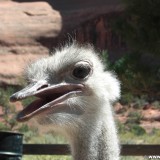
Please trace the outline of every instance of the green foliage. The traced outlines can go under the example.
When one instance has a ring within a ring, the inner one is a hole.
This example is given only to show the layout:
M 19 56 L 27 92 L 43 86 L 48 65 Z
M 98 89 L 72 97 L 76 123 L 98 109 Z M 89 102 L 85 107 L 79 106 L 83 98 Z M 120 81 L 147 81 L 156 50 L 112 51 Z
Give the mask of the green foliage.
M 106 69 L 110 68 L 111 64 L 111 62 L 109 60 L 109 56 L 107 51 L 105 49 L 104 52 L 103 50 L 101 54 L 102 56 L 102 60 L 105 66 L 105 70 Z
M 24 129 L 22 133 L 24 134 L 24 138 L 23 139 L 24 143 L 28 143 L 32 141 L 33 138 L 38 136 L 38 129 L 36 127 L 32 127 L 26 128 L 28 127 L 24 127 L 20 130 Z M 27 132 L 24 131 L 27 130 Z
M 8 126 L 3 123 L 5 122 L 0 122 L 0 130 L 5 131 L 9 131 L 10 130 Z
M 123 156 L 122 155 L 121 160 L 144 160 L 144 156 Z
M 146 132 L 139 124 L 140 124 L 140 121 L 142 118 L 141 114 L 138 112 L 130 112 L 128 116 L 128 118 L 125 124 L 121 124 L 119 121 L 118 125 L 119 133 L 123 135 L 124 134 L 128 133 L 132 133 L 133 136 L 141 136 L 147 133 Z
M 144 135 L 146 133 L 144 129 L 138 125 L 134 125 L 136 124 L 130 126 L 130 133 L 131 131 L 134 135 L 139 136 Z
M 1 88 L 0 89 L 0 105 L 2 108 L 3 116 L 2 114 L 3 122 L 0 123 L 0 130 L 8 130 L 6 131 L 11 130 L 9 131 L 15 130 L 15 129 L 17 126 L 17 121 L 15 119 L 15 114 L 13 113 L 17 112 L 15 110 L 15 106 L 10 103 L 9 100 L 10 95 L 15 91 L 14 88 L 9 87 L 5 89 Z
M 160 137 L 160 129 L 153 128 L 152 132 L 150 133 L 150 136 L 155 136 L 156 137 L 157 136 L 157 137 Z M 157 135 L 155 136 L 155 135 Z
M 39 132 L 31 130 L 33 131 L 31 132 L 24 133 L 24 138 L 27 139 L 25 138 L 28 134 L 29 133 L 31 134 L 25 143 L 29 143 L 34 144 L 36 143 L 41 144 L 66 144 L 66 141 L 63 137 L 57 136 L 53 133 L 55 132 L 48 132 L 44 134 L 43 132 L 43 134 L 39 134 Z M 71 156 L 58 156 L 42 155 L 37 155 L 31 156 L 25 155 L 23 158 L 23 160 L 31 160 L 29 159 L 36 160 L 71 160 Z
M 33 97 L 29 97 L 21 101 L 23 106 L 25 107 L 29 105 L 30 103 L 31 105 L 31 101 L 32 102 L 37 98 Z
M 19 132 L 24 133 L 28 132 L 30 129 L 28 126 L 29 125 L 24 124 L 23 123 L 19 129 Z
M 143 130 L 144 129 L 139 126 L 137 128 L 137 126 L 135 127 L 134 125 L 133 129 L 127 130 L 126 128 L 123 132 L 119 132 L 119 136 L 122 144 L 159 144 L 160 142 L 159 135 L 160 137 L 160 129 L 153 129 L 151 133 L 147 133 L 145 132 L 144 134 Z M 124 126 L 126 126 L 125 124 Z M 133 131 L 134 130 L 136 131 Z
M 126 126 L 120 122 L 118 120 L 117 123 L 118 133 L 122 134 L 126 133 Z
M 123 93 L 121 96 L 121 104 L 129 104 L 133 102 L 135 98 L 133 95 L 134 94 L 128 93 Z
M 142 109 L 145 105 L 149 104 L 148 99 L 148 97 L 144 95 L 138 97 L 134 97 L 134 100 L 132 102 L 132 107 L 135 109 Z
M 155 109 L 160 109 L 160 101 L 155 101 L 151 104 L 153 105 Z
M 160 87 L 159 66 L 156 66 L 153 68 L 147 64 L 142 62 L 141 57 L 141 55 L 136 53 L 132 53 L 124 56 L 117 61 L 111 66 L 115 71 L 118 75 L 120 79 L 122 82 L 122 86 L 125 91 L 130 92 L 133 94 L 139 95 L 146 94 L 154 94 L 156 91 L 157 93 L 159 92 L 158 88 Z
M 140 124 L 141 118 L 142 120 L 142 116 L 140 112 L 137 112 L 133 111 L 135 112 L 130 112 L 128 115 L 128 119 L 126 123 L 127 124 L 132 124 L 130 125 L 135 124 Z
M 130 45 L 132 49 L 140 51 L 143 53 L 150 53 L 160 55 L 160 14 L 159 10 L 160 6 L 160 1 L 158 0 L 130 0 L 123 0 L 125 5 L 126 5 L 126 9 L 124 13 L 120 17 L 115 20 L 114 19 L 113 25 L 112 27 L 114 31 L 121 35 L 121 36 L 124 40 L 124 41 Z
M 108 68 L 112 70 L 117 73 L 119 79 L 120 79 L 122 86 L 121 84 L 123 94 L 129 94 L 127 98 L 127 95 L 124 96 L 128 99 L 128 100 L 134 98 L 131 96 L 137 96 L 146 95 L 149 97 L 159 97 L 160 93 L 159 89 L 160 87 L 160 64 L 154 65 L 154 66 L 147 63 L 143 61 L 143 56 L 137 52 L 133 52 L 129 54 L 126 54 L 116 61 L 113 63 L 107 61 L 109 61 L 108 59 L 107 52 L 103 52 L 102 57 L 106 65 L 106 68 Z
M 10 113 L 10 112 L 15 110 L 14 106 L 9 103 L 9 98 L 12 92 L 13 94 L 14 90 L 14 89 L 10 87 L 9 88 L 5 88 L 7 89 L 0 88 L 0 104 L 3 108 L 2 109 L 6 115 L 7 114 Z
M 0 130 L 7 131 L 18 131 L 22 133 L 26 133 L 25 140 L 26 142 L 26 138 L 28 140 L 30 136 L 32 136 L 30 132 L 32 132 L 36 133 L 35 130 L 36 129 L 29 128 L 28 125 L 20 123 L 17 122 L 15 116 L 16 118 L 17 112 L 15 107 L 11 102 L 10 104 L 9 98 L 12 94 L 16 92 L 16 88 L 12 87 L 7 87 L 5 88 L 0 88 L 0 106 L 2 109 L 3 114 L 1 115 L 2 121 L 0 123 Z M 27 103 L 26 101 L 25 103 Z
M 35 156 L 24 156 L 22 160 L 72 160 L 71 156 L 55 156 L 43 155 L 39 156 L 41 155 L 37 156 L 39 155 Z
M 156 0 L 131 0 L 133 1 L 127 0 L 122 0 L 126 6 L 124 12 L 119 15 L 116 19 L 111 20 L 111 25 L 112 31 L 117 33 L 129 47 L 130 53 L 126 54 L 114 63 L 111 64 L 108 60 L 103 61 L 108 64 L 109 67 L 117 73 L 119 78 L 122 83 L 122 89 L 123 93 L 130 93 L 135 96 L 146 95 L 152 98 L 155 97 L 160 97 L 160 90 L 159 92 L 160 84 L 160 64 L 158 60 L 160 55 L 160 10 L 159 12 L 160 5 L 160 1 Z M 148 59 L 148 62 L 144 63 L 147 58 L 144 56 L 149 56 L 153 57 Z M 108 59 L 107 55 L 103 55 L 103 59 Z M 156 65 L 154 62 L 155 58 L 157 60 Z

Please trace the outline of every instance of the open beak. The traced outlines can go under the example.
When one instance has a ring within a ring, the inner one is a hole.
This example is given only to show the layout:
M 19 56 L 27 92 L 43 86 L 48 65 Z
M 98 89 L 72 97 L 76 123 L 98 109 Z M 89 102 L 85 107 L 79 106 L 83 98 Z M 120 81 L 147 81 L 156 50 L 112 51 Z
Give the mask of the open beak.
M 69 98 L 74 97 L 81 94 L 83 91 L 84 85 L 80 84 L 67 84 L 61 83 L 63 84 L 50 85 L 48 84 L 44 81 L 38 81 L 37 83 L 31 84 L 25 88 L 18 92 L 14 94 L 10 97 L 10 101 L 13 102 L 24 99 L 28 97 L 34 96 L 38 98 L 35 100 L 21 111 L 17 116 L 17 120 L 20 121 L 26 121 L 30 119 L 34 116 L 58 106 L 59 105 Z

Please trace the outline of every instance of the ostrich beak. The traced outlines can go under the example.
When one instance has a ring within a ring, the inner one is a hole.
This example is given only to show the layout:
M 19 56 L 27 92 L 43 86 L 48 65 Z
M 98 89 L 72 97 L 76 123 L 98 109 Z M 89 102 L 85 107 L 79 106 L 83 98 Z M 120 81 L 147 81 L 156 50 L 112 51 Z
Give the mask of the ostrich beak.
M 10 97 L 10 101 L 13 102 L 24 99 L 28 97 L 32 97 L 32 96 L 37 97 L 39 97 L 35 100 L 21 111 L 18 115 L 17 118 L 18 121 L 26 121 L 30 119 L 34 116 L 43 112 L 47 112 L 49 110 L 59 106 L 66 100 L 69 98 L 74 97 L 80 95 L 83 91 L 84 85 L 80 84 L 69 84 L 63 83 L 54 85 L 50 85 L 48 84 L 44 81 L 38 81 L 37 83 L 31 84 L 25 88 L 18 92 L 14 94 Z

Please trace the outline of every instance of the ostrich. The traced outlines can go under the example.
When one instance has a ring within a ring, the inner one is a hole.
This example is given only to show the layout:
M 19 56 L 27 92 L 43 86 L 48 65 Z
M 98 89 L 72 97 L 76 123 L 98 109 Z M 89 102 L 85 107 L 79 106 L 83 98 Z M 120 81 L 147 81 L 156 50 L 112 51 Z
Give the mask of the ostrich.
M 104 70 L 104 66 L 93 47 L 89 45 L 82 46 L 75 43 L 69 44 L 56 50 L 54 54 L 48 57 L 45 57 L 35 62 L 30 64 L 26 67 L 25 76 L 29 83 L 27 87 L 14 94 L 10 97 L 10 101 L 14 102 L 31 96 L 38 97 L 33 102 L 20 112 L 17 116 L 17 120 L 21 122 L 31 120 L 29 119 L 35 118 L 38 123 L 42 126 L 48 127 L 65 136 L 69 141 L 71 148 L 71 152 L 74 160 L 119 160 L 119 156 L 120 150 L 115 123 L 113 117 L 112 104 L 120 95 L 120 86 L 119 82 L 111 72 Z

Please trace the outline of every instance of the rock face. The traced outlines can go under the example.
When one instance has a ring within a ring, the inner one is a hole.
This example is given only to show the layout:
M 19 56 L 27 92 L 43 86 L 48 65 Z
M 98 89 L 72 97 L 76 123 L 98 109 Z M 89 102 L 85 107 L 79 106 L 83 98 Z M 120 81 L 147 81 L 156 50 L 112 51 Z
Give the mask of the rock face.
M 1 3 L 0 1 L 0 44 L 2 48 L 0 51 L 0 53 L 8 52 L 19 53 L 28 52 L 26 53 L 32 52 L 32 53 L 36 52 L 37 47 L 40 47 L 40 51 L 41 50 L 47 51 L 48 50 L 42 47 L 44 46 L 40 44 L 39 39 L 41 39 L 41 37 L 49 38 L 58 36 L 59 33 L 61 29 L 61 17 L 59 12 L 55 10 L 53 10 L 51 6 L 46 2 L 23 3 L 19 3 L 10 1 L 5 1 L 7 2 L 2 1 Z
M 114 33 L 112 29 L 112 26 L 110 21 L 114 21 L 116 18 L 116 17 L 121 15 L 121 13 L 119 12 L 117 13 L 112 13 L 98 16 L 97 18 L 93 19 L 90 20 L 77 27 L 75 30 L 70 32 L 71 36 L 78 40 L 80 43 L 84 43 L 88 42 L 92 44 L 99 50 L 105 50 L 109 51 L 110 54 L 111 52 L 111 58 L 115 59 L 114 56 L 118 57 L 125 49 L 126 51 L 126 46 L 121 37 Z
M 0 0 L 0 67 L 0 83 L 16 83 L 15 78 L 21 73 L 22 69 L 28 61 L 49 53 L 50 49 L 51 50 L 60 43 L 70 40 L 70 36 L 74 38 L 81 43 L 86 42 L 90 42 L 100 49 L 104 49 L 111 46 L 110 41 L 112 36 L 108 27 L 106 20 L 106 14 L 113 12 L 119 12 L 124 9 L 119 0 L 113 0 L 115 1 L 107 0 L 90 0 L 86 1 L 82 0 L 64 0 L 66 1 L 52 0 L 39 1 L 33 0 Z
M 19 53 L 23 52 L 30 53 L 34 53 L 38 51 L 41 52 L 48 52 L 48 48 L 51 49 L 58 42 L 57 39 L 59 39 L 59 35 L 64 35 L 68 32 L 78 27 L 82 24 L 102 14 L 105 14 L 110 12 L 122 10 L 122 7 L 119 0 L 114 0 L 114 2 L 107 0 L 101 0 L 91 1 L 93 0 L 86 1 L 78 0 L 76 1 L 72 0 L 60 1 L 56 0 L 54 1 L 50 0 L 42 1 L 36 1 L 32 0 L 28 1 L 22 0 L 9 1 L 0 0 L 0 44 L 1 48 L 0 53 Z M 22 50 L 21 47 L 17 48 L 17 46 L 23 46 Z M 65 36 L 61 36 L 60 41 Z M 39 51 L 37 47 L 41 47 Z M 6 48 L 9 46 L 11 48 Z M 30 46 L 30 48 L 27 47 Z
M 22 73 L 24 68 L 25 68 L 28 63 L 28 62 L 33 61 L 43 56 L 45 56 L 45 52 L 44 54 L 29 54 L 31 53 L 23 54 L 14 54 L 10 53 L 6 54 L 0 54 L 0 86 L 10 84 L 8 85 L 13 85 L 17 84 L 22 85 L 23 79 L 20 77 Z

